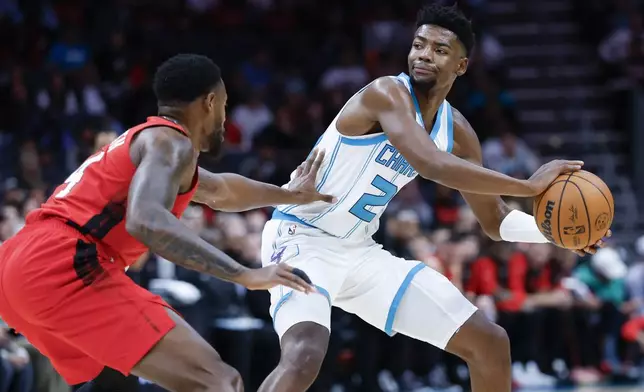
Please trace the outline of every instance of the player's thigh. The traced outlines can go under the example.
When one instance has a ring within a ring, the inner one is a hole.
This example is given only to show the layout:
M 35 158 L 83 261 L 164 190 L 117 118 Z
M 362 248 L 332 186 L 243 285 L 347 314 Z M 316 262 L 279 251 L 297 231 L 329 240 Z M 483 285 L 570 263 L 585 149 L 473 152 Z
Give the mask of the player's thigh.
M 168 315 L 177 325 L 163 337 L 132 369 L 132 374 L 153 382 L 171 391 L 239 391 L 243 390 L 242 382 L 237 371 L 222 361 L 220 356 L 209 343 L 204 340 L 201 336 L 180 317 L 170 309 L 166 309 Z
M 393 322 L 393 330 L 400 333 L 431 344 L 439 348 L 444 349 L 459 329 L 476 313 L 477 309 L 448 279 L 438 272 L 426 266 L 411 281 L 405 293 L 400 299 Z
M 453 334 L 469 319 L 476 309 L 449 280 L 441 274 L 420 262 L 406 260 L 395 257 L 383 250 L 372 251 L 369 258 L 352 272 L 351 276 L 337 300 L 337 306 L 357 315 L 367 322 L 389 334 L 401 333 L 444 349 Z
M 88 381 L 97 375 L 105 365 L 126 375 L 175 325 L 175 321 L 166 313 L 167 304 L 159 297 L 135 284 L 118 265 L 100 255 L 95 244 L 77 238 L 69 237 L 69 241 L 55 252 L 49 251 L 56 245 L 51 243 L 41 243 L 33 250 L 23 250 L 19 253 L 26 261 L 28 272 L 10 266 L 2 269 L 3 304 L 2 313 L 16 313 L 11 322 L 23 320 L 27 325 L 21 327 L 28 338 L 33 339 L 36 346 L 45 351 L 64 378 L 74 384 Z M 38 272 L 38 266 L 45 271 L 36 282 L 29 275 Z M 21 277 L 29 284 L 17 285 L 14 280 Z
M 343 271 L 339 271 L 314 251 L 303 254 L 290 255 L 285 260 L 279 261 L 301 269 L 307 273 L 317 290 L 316 292 L 307 294 L 282 286 L 275 287 L 270 290 L 271 299 L 270 314 L 273 319 L 275 330 L 280 338 L 294 325 L 304 322 L 312 322 L 323 326 L 330 331 L 330 320 L 332 301 L 342 283 Z
M 96 320 L 91 319 L 92 315 L 79 314 L 69 299 L 75 295 L 82 295 L 87 291 L 74 272 L 73 263 L 76 240 L 51 233 L 51 238 L 42 239 L 46 233 L 28 231 L 15 237 L 0 249 L 0 316 L 6 323 L 24 336 L 44 355 L 49 358 L 52 364 L 69 385 L 73 385 L 89 381 L 98 375 L 105 366 L 60 334 L 69 326 L 76 329 L 93 330 Z M 54 251 L 44 251 L 54 247 Z
M 317 292 L 309 294 L 294 291 L 288 287 L 278 286 L 270 289 L 271 300 L 270 313 L 274 321 L 274 328 L 281 339 L 290 328 L 297 324 L 305 322 L 311 322 L 321 325 L 330 331 L 330 308 L 336 295 L 342 285 L 347 273 L 347 267 L 341 246 L 336 246 L 328 241 L 297 234 L 301 230 L 291 228 L 291 232 L 296 234 L 289 234 L 289 223 L 280 221 L 269 221 L 264 230 L 262 241 L 262 262 L 263 266 L 279 263 L 284 263 L 302 270 L 309 276 L 313 284 L 317 288 Z

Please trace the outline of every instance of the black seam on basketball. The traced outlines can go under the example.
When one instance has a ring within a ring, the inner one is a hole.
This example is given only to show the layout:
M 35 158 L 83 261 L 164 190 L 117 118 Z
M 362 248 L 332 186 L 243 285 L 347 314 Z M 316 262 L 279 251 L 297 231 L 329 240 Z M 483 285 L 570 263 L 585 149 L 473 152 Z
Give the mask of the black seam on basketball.
M 545 194 L 550 188 L 556 184 L 563 182 L 565 182 L 568 180 L 558 180 L 560 181 L 556 181 L 552 183 L 547 187 L 545 191 L 543 191 L 541 195 Z
M 561 180 L 566 182 L 565 183 L 562 187 L 558 209 L 557 224 L 558 232 L 560 240 L 560 246 L 565 247 L 562 236 L 561 231 L 560 218 L 562 207 L 562 202 L 565 190 L 565 188 L 567 185 L 571 176 L 572 176 L 572 172 L 566 180 Z
M 597 189 L 604 198 L 607 203 L 609 211 L 611 212 L 611 222 L 614 217 L 614 205 L 611 209 L 611 204 L 607 197 L 602 191 L 602 190 L 589 180 L 581 176 L 576 175 L 575 176 L 573 172 L 573 177 L 578 178 L 587 182 Z
M 580 188 L 576 183 L 571 181 L 571 184 L 575 186 L 578 190 L 585 208 L 587 217 L 588 225 L 588 239 L 586 247 L 590 246 L 591 237 L 592 231 L 592 223 L 591 223 L 587 204 L 584 197 L 583 193 Z

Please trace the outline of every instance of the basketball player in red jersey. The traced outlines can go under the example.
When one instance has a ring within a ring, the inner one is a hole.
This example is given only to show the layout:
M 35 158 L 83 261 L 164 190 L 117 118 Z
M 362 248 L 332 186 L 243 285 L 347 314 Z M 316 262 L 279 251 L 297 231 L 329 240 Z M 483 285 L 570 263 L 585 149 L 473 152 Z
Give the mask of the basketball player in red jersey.
M 125 273 L 126 268 L 149 250 L 179 265 L 244 285 L 250 289 L 267 289 L 276 285 L 285 285 L 307 293 L 314 290 L 305 276 L 285 265 L 256 269 L 245 268 L 189 230 L 178 219 L 191 200 L 220 210 L 239 211 L 270 205 L 332 201 L 332 197 L 316 193 L 314 179 L 324 154 L 312 154 L 297 172 L 296 186 L 286 189 L 253 181 L 233 174 L 213 174 L 197 167 L 199 151 L 214 151 L 222 147 L 227 93 L 218 67 L 206 57 L 195 55 L 178 55 L 162 64 L 155 75 L 154 86 L 160 113 L 128 131 L 90 157 L 56 190 L 48 201 L 28 216 L 25 228 L 0 247 L 0 317 L 31 341 L 52 363 L 69 384 L 89 382 L 82 390 L 122 390 L 97 382 L 106 371 L 137 375 L 172 391 L 242 391 L 243 387 L 237 372 L 223 362 L 215 351 L 160 298 L 136 285 Z

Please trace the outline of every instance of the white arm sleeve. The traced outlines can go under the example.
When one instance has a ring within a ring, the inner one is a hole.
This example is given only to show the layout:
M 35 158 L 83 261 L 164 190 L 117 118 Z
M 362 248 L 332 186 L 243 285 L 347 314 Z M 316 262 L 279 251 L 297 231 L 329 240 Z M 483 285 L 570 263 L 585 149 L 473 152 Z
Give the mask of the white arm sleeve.
M 518 210 L 512 210 L 501 222 L 499 230 L 501 238 L 505 241 L 512 242 L 535 243 L 548 243 L 548 241 L 539 230 L 534 217 Z

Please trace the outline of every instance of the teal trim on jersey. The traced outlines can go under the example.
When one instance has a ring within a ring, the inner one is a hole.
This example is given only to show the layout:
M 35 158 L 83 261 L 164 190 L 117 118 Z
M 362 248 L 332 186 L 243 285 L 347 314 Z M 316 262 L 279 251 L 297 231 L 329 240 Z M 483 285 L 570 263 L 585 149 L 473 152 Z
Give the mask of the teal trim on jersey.
M 321 141 L 324 135 L 324 132 L 317 140 L 314 145 L 312 149 L 307 156 L 307 160 L 310 157 L 317 146 Z
M 317 221 L 323 217 L 327 214 L 337 209 L 348 196 L 359 181 L 359 180 L 364 173 L 367 167 L 368 167 L 380 144 L 374 146 L 371 152 L 367 158 L 360 172 L 354 181 L 354 182 L 349 191 L 345 193 L 335 205 L 323 212 L 309 220 L 311 224 Z
M 406 74 L 402 73 L 398 76 L 404 78 L 407 82 L 409 91 L 412 98 L 415 109 L 415 110 L 417 117 L 417 122 L 419 118 L 420 120 L 420 125 L 424 127 L 424 122 L 418 101 L 412 86 L 410 77 Z
M 414 104 L 417 116 L 421 119 L 421 125 L 425 128 L 424 120 L 423 120 L 418 101 L 412 86 L 410 77 L 406 73 L 402 73 L 398 76 L 403 78 L 407 81 L 409 90 Z M 437 110 L 436 119 L 433 125 L 430 137 L 435 141 L 438 135 L 440 129 L 442 113 L 446 108 L 446 101 L 443 101 Z M 448 147 L 449 151 L 451 151 L 452 139 L 452 134 L 451 107 L 448 113 Z
M 287 300 L 291 298 L 294 292 L 295 291 L 290 291 L 279 299 L 271 316 L 275 320 L 277 313 Z M 330 295 L 328 291 L 322 287 L 314 284 L 313 286 L 317 289 L 318 293 L 325 296 L 330 306 L 332 306 Z
M 448 143 L 447 147 L 446 152 L 451 153 L 453 148 L 453 113 L 451 105 L 443 103 L 446 106 L 445 110 L 447 110 L 447 143 Z
M 344 136 L 341 137 L 341 143 L 353 146 L 365 146 L 377 144 L 387 140 L 387 136 L 383 133 L 384 134 L 379 134 L 371 136 L 356 138 L 352 138 Z
M 315 144 L 314 143 L 314 148 L 320 143 L 324 135 L 324 132 L 317 140 Z M 312 149 L 311 153 L 313 151 Z
M 320 286 L 313 284 L 313 285 L 317 290 L 318 292 L 326 297 L 330 307 L 331 305 L 332 307 L 331 297 L 330 299 L 330 294 L 327 290 Z
M 385 326 L 384 328 L 384 332 L 391 336 L 394 334 L 393 327 L 397 311 L 400 304 L 408 288 L 416 274 L 426 267 L 426 264 L 420 263 L 414 267 L 410 270 L 396 293 L 389 310 L 388 313 Z
M 337 156 L 337 153 L 341 144 L 341 138 L 343 137 L 339 136 L 330 159 L 330 162 L 325 171 L 320 182 L 316 187 L 316 190 L 319 191 L 322 187 L 327 179 L 335 160 Z M 281 212 L 287 213 L 297 207 L 299 205 L 291 205 L 287 207 Z M 307 158 L 308 159 L 317 145 L 319 144 L 322 139 L 323 135 L 322 135 L 315 144 L 314 149 L 312 149 Z
M 443 110 L 445 110 L 445 100 L 439 107 L 437 111 L 436 117 L 430 136 L 433 141 L 435 141 L 438 136 L 439 130 L 440 132 L 442 113 L 443 115 Z
M 287 214 L 277 209 L 275 209 L 272 215 L 271 219 L 278 220 L 288 221 L 301 224 L 308 227 L 314 228 L 316 226 L 312 226 L 312 225 L 307 223 L 293 215 Z
M 326 181 L 327 180 L 337 156 L 342 142 L 343 137 L 341 136 L 340 136 L 337 141 L 330 159 L 330 161 L 324 174 L 323 175 L 322 179 L 318 185 L 316 186 L 316 190 L 319 192 Z
M 278 301 L 273 312 L 272 317 L 274 321 L 276 316 L 276 315 L 279 310 L 287 300 L 291 298 L 293 294 L 293 291 L 291 291 L 281 297 Z

